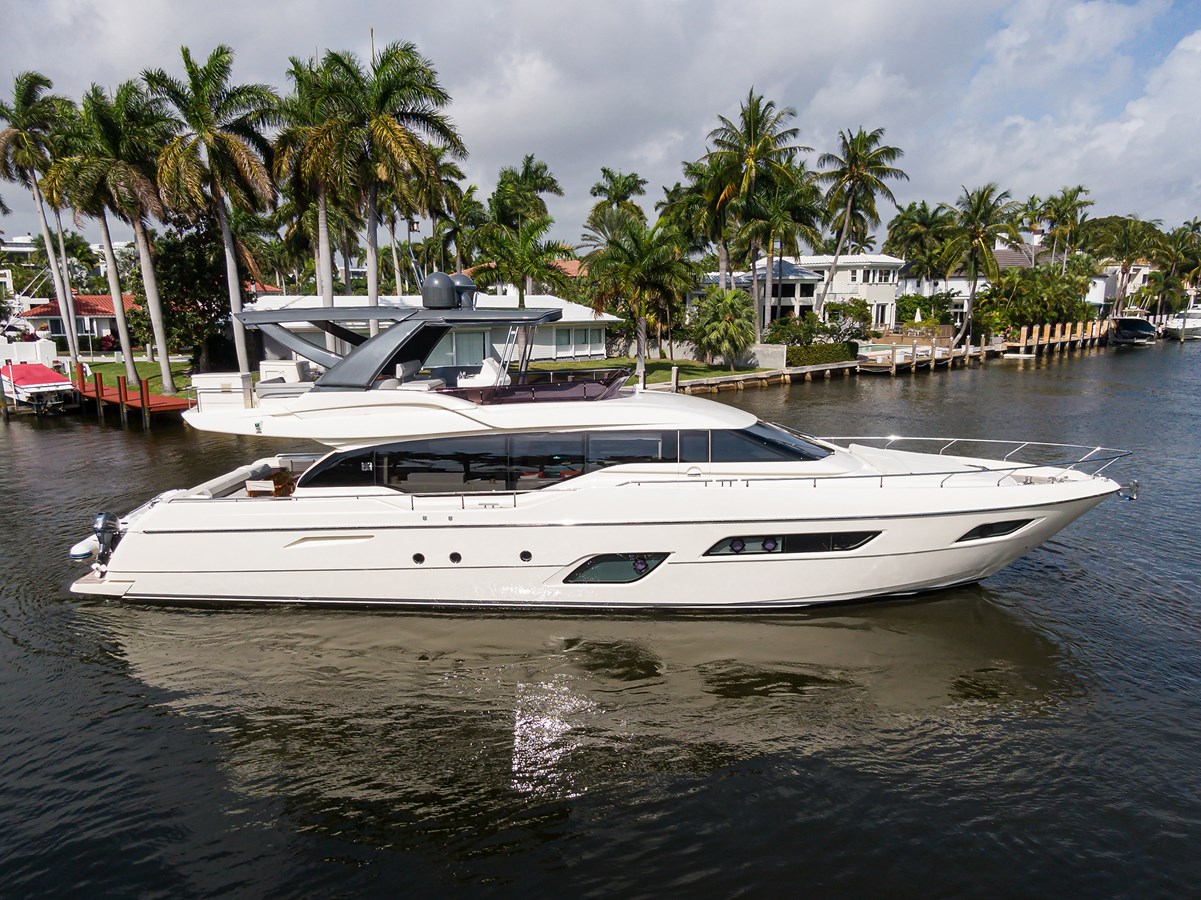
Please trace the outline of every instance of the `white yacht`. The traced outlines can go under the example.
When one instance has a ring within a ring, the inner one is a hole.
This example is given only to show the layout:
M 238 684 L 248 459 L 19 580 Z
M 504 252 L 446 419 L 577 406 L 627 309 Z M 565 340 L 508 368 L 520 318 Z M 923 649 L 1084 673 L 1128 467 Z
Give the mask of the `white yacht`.
M 985 579 L 1121 489 L 1102 472 L 1125 451 L 1035 444 L 938 440 L 811 438 L 700 397 L 623 389 L 627 373 L 555 382 L 503 357 L 469 371 L 426 366 L 455 327 L 506 326 L 516 347 L 518 330 L 556 318 L 558 311 L 462 309 L 427 286 L 427 308 L 245 312 L 241 319 L 328 368 L 313 384 L 260 384 L 254 406 L 201 404 L 186 417 L 197 429 L 321 441 L 331 452 L 270 455 L 196 487 L 165 492 L 125 516 L 104 512 L 71 554 L 91 567 L 72 590 L 127 601 L 193 604 L 291 604 L 637 610 L 656 607 L 719 610 L 783 608 L 925 591 Z M 315 346 L 284 327 L 302 318 L 355 347 L 342 357 Z M 372 319 L 390 325 L 367 339 L 344 326 Z
M 1194 304 L 1168 318 L 1163 325 L 1164 336 L 1174 340 L 1201 340 L 1201 305 Z

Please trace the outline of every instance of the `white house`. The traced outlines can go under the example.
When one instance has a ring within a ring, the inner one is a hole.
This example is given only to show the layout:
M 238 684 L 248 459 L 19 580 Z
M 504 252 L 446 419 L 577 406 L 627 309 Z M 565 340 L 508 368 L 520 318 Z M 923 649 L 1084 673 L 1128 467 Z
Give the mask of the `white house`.
M 885 327 L 894 324 L 897 291 L 903 260 L 884 254 L 848 254 L 840 256 L 826 299 L 826 303 L 864 300 L 871 309 L 873 327 Z M 805 256 L 774 258 L 772 262 L 772 295 L 768 322 L 787 315 L 798 316 L 807 311 L 812 312 L 830 274 L 834 259 L 832 255 Z M 734 274 L 736 287 L 750 290 L 752 278 L 750 272 L 738 272 Z M 765 258 L 757 261 L 756 270 L 761 288 L 765 285 L 767 262 Z M 702 284 L 717 284 L 717 273 L 707 273 Z
M 552 295 L 527 295 L 525 306 L 530 309 L 562 309 L 561 320 L 537 327 L 533 337 L 531 358 L 537 360 L 575 360 L 604 359 L 606 355 L 606 335 L 608 324 L 622 320 L 609 314 L 596 314 L 589 308 Z M 430 366 L 479 366 L 487 356 L 500 357 L 509 338 L 505 328 L 455 329 L 434 350 L 428 361 Z M 259 310 L 292 309 L 322 306 L 321 297 L 277 294 L 263 297 L 247 308 Z M 518 295 L 514 291 L 502 295 L 476 293 L 476 309 L 517 309 Z M 421 296 L 380 296 L 380 306 L 422 307 Z M 317 344 L 323 345 L 324 333 L 306 323 L 299 323 L 295 329 Z M 291 352 L 267 339 L 264 349 L 269 359 L 286 359 L 292 356 Z M 334 297 L 335 307 L 364 305 L 365 297 Z

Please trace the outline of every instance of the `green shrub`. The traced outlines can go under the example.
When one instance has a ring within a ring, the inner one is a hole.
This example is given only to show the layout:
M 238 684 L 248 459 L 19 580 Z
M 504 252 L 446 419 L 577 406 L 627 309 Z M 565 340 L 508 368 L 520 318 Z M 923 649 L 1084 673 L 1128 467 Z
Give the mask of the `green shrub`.
M 858 352 L 858 343 L 848 342 L 813 344 L 807 347 L 795 346 L 788 347 L 786 361 L 788 367 L 798 367 L 856 360 Z

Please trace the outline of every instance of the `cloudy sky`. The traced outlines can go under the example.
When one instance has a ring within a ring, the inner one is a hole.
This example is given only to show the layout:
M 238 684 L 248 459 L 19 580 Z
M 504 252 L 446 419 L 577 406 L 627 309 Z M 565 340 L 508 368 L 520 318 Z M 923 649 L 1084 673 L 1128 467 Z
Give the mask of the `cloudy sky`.
M 1201 3 L 1191 0 L 598 0 L 582 4 L 557 0 L 442 0 L 436 4 L 406 0 L 9 0 L 0 31 L 0 92 L 11 97 L 12 75 L 31 67 L 53 78 L 56 92 L 78 97 L 92 81 L 109 87 L 155 66 L 178 72 L 181 44 L 203 57 L 219 42 L 236 50 L 235 79 L 286 87 L 287 58 L 335 47 L 369 55 L 372 27 L 377 44 L 410 39 L 432 60 L 454 100 L 450 112 L 471 153 L 464 170 L 488 194 L 500 168 L 531 152 L 549 164 L 567 194 L 549 203 L 560 239 L 577 242 L 601 166 L 637 172 L 648 180 L 647 210 L 680 175 L 680 163 L 704 154 L 706 137 L 722 114 L 734 118 L 750 87 L 796 112 L 802 142 L 818 153 L 835 148 L 839 130 L 884 127 L 887 142 L 902 148 L 909 181 L 895 187 L 898 200 L 953 201 L 962 189 L 994 180 L 1020 199 L 1084 183 L 1096 201 L 1093 215 L 1134 213 L 1173 226 L 1201 212 Z M 13 212 L 0 225 L 10 237 L 36 227 L 29 197 L 12 184 L 0 187 Z

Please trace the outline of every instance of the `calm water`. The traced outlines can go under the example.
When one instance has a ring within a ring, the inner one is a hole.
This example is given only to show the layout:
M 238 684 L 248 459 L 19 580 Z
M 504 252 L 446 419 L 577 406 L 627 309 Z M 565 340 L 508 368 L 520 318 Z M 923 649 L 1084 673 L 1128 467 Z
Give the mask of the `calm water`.
M 766 417 L 821 434 L 938 434 L 1103 444 L 1139 451 L 1115 476 L 1142 482 L 1138 503 L 1107 502 L 1043 548 L 981 585 L 916 600 L 758 618 L 647 615 L 629 618 L 394 614 L 289 611 L 207 612 L 113 606 L 70 599 L 65 586 L 80 571 L 64 557 L 99 508 L 125 510 L 165 487 L 188 486 L 246 460 L 265 445 L 162 427 L 148 435 L 71 418 L 0 426 L 0 893 L 11 896 L 432 894 L 463 887 L 500 895 L 937 895 L 1194 895 L 1201 893 L 1201 684 L 1198 453 L 1201 344 L 995 364 L 982 371 L 849 379 L 721 396 Z

